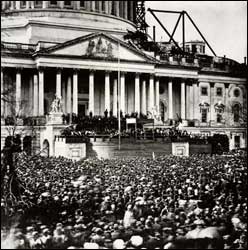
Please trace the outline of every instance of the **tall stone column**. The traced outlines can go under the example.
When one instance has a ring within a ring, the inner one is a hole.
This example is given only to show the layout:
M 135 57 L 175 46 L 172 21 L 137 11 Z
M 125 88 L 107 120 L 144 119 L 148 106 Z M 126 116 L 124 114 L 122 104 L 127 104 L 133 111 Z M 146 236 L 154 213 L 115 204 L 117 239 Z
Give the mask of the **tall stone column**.
M 26 1 L 26 9 L 29 9 L 30 7 L 30 1 Z M 45 2 L 44 0 L 43 2 Z
M 77 10 L 80 10 L 80 1 L 75 1 L 74 4 L 73 8 Z
M 149 99 L 148 110 L 152 113 L 153 113 L 154 103 L 154 76 L 152 75 L 150 75 L 149 84 Z
M 59 1 L 59 6 L 60 8 L 64 8 L 64 1 Z
M 224 104 L 225 105 L 224 114 L 225 124 L 229 125 L 227 124 L 229 124 L 229 119 L 228 104 L 228 97 L 229 87 L 229 83 L 225 83 L 224 86 L 224 94 L 223 92 L 224 96 L 224 101 L 225 99 Z
M 39 116 L 43 116 L 44 114 L 44 70 L 40 68 L 39 71 L 39 113 L 38 111 L 39 115 Z
M 114 79 L 113 92 L 113 116 L 117 117 L 117 106 L 118 94 L 117 96 L 118 90 L 117 92 L 118 86 L 118 80 L 116 79 Z
M 21 1 L 15 1 L 17 11 L 18 10 L 20 10 L 20 5 Z
M 57 69 L 56 78 L 56 94 L 60 99 L 61 97 L 61 73 L 62 73 L 61 69 Z
M 133 1 L 128 1 L 129 7 L 128 12 L 129 10 L 130 21 L 134 22 L 133 21 L 133 7 L 134 7 L 133 3 L 134 5 Z
M 169 103 L 168 107 L 169 105 L 168 109 L 169 111 L 168 113 L 168 117 L 169 119 L 173 119 L 173 95 L 172 82 L 172 78 L 170 78 L 168 84 L 168 95 Z
M 138 114 L 139 117 L 140 115 L 140 78 L 138 73 L 136 73 L 135 78 L 135 112 L 139 113 Z
M 15 2 L 14 1 L 10 1 L 10 10 L 14 10 Z
M 185 81 L 186 80 L 182 79 L 181 86 L 181 116 L 182 120 L 185 120 L 186 118 L 186 109 L 185 94 Z
M 159 82 L 159 78 L 157 78 L 155 82 L 155 95 L 156 99 L 155 97 L 156 104 L 155 102 L 156 109 L 158 114 L 160 114 L 160 109 L 159 111 L 160 107 L 160 104 L 159 106 L 160 100 L 159 87 L 160 83 Z
M 123 72 L 121 72 L 120 81 L 120 109 L 123 113 L 124 116 L 125 113 L 125 73 Z
M 211 125 L 214 121 L 215 123 L 215 118 L 214 103 L 214 95 L 215 97 L 214 88 L 215 84 L 214 82 L 210 82 L 210 104 L 209 102 L 210 106 L 210 117 Z
M 66 84 L 65 80 L 62 80 L 62 105 L 63 113 L 66 113 Z
M 6 8 L 6 1 L 2 1 L 2 10 L 5 10 Z
M 89 114 L 91 111 L 94 116 L 94 72 L 92 69 L 89 73 Z
M 3 98 L 4 88 L 4 74 L 2 66 L 1 69 L 1 117 L 5 116 L 4 115 L 5 105 Z
M 95 1 L 90 1 L 91 3 L 91 11 L 95 11 Z
M 33 92 L 34 94 L 33 85 L 34 85 L 33 82 L 33 76 L 31 75 L 29 79 L 29 101 L 28 99 L 29 104 L 29 108 L 31 112 L 31 115 L 33 115 L 33 96 L 34 98 Z
M 71 109 L 72 105 L 71 100 L 71 94 L 72 90 L 71 81 L 71 76 L 68 76 L 67 83 L 67 102 L 66 100 L 67 106 L 67 113 L 70 114 L 71 114 Z
M 109 14 L 109 1 L 105 1 L 103 2 L 104 6 L 105 12 L 107 14 Z
M 42 1 L 42 8 L 46 9 L 48 6 L 48 1 Z M 29 2 L 28 0 L 27 2 Z
M 108 116 L 109 115 L 110 109 L 110 73 L 111 72 L 107 71 L 105 73 L 105 110 L 109 111 L 108 112 Z
M 30 1 L 31 10 L 32 9 L 34 9 L 34 1 Z
M 39 101 L 39 97 L 38 82 L 38 75 L 35 73 L 33 76 L 33 116 L 38 116 L 38 111 Z
M 117 17 L 119 17 L 120 16 L 119 9 L 120 4 L 119 1 L 115 1 L 113 2 L 114 4 L 114 9 L 115 11 L 114 12 Z
M 21 113 L 21 69 L 17 69 L 16 74 L 16 115 L 20 115 Z
M 196 80 L 192 80 L 194 81 L 193 84 L 193 98 L 194 102 L 193 107 L 193 119 L 197 119 L 198 117 L 199 102 L 199 98 L 198 83 Z
M 78 71 L 76 70 L 74 70 L 73 75 L 73 114 L 74 112 L 77 116 L 78 112 Z
M 128 19 L 128 1 L 123 1 L 123 17 L 126 19 Z
M 147 104 L 146 100 L 147 102 L 146 91 L 146 82 L 144 79 L 142 82 L 142 105 L 141 110 L 142 108 L 142 112 L 145 116 L 147 114 L 147 110 L 146 108 Z
M 85 4 L 85 8 L 87 11 L 91 11 L 91 1 L 86 1 Z
M 108 2 L 109 7 L 108 8 L 109 11 L 108 14 L 112 14 L 112 5 L 113 5 L 112 1 L 105 1 Z
M 102 12 L 102 1 L 98 1 L 98 4 L 99 10 L 97 11 Z

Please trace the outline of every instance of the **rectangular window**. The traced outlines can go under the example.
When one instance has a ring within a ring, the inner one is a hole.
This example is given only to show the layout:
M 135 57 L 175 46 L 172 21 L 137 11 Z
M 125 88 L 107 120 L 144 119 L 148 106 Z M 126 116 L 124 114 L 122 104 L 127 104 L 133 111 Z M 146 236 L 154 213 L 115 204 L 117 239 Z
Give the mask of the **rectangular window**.
M 235 149 L 236 148 L 240 148 L 240 136 L 234 136 Z
M 50 5 L 53 6 L 57 6 L 57 1 L 50 1 Z
M 206 87 L 202 87 L 201 90 L 201 95 L 203 96 L 207 96 L 208 94 L 208 88 Z
M 64 6 L 67 7 L 71 7 L 72 5 L 71 1 L 64 1 Z
M 222 94 L 222 88 L 218 87 L 216 90 L 216 95 L 218 96 L 222 96 L 223 92 Z
M 196 53 L 197 51 L 196 45 L 192 45 L 192 53 Z
M 201 119 L 202 117 L 202 122 L 206 123 L 207 121 L 207 109 L 202 109 L 201 112 L 202 116 Z
M 34 2 L 35 6 L 42 6 L 42 1 L 36 1 Z
M 80 1 L 80 8 L 85 8 L 85 1 Z
M 217 123 L 221 123 L 222 117 L 222 116 L 219 112 L 217 115 Z
M 22 8 L 26 8 L 26 1 L 21 1 L 20 6 Z

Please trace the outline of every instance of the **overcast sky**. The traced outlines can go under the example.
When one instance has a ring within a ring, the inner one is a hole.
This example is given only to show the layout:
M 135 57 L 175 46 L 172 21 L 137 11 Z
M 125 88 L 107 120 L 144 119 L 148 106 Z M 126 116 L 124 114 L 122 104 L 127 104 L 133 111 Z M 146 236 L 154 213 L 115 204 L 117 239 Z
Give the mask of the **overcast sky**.
M 218 56 L 225 56 L 227 57 L 243 63 L 245 55 L 247 56 L 247 1 L 146 1 L 145 6 L 147 11 L 147 8 L 165 10 L 187 11 L 206 39 L 217 55 Z M 152 26 L 156 25 L 156 41 L 161 41 L 161 36 L 163 41 L 168 41 L 168 36 L 160 27 L 160 26 L 148 10 L 146 13 L 146 21 L 150 27 L 147 32 L 152 36 Z M 157 13 L 155 14 L 171 34 L 178 18 L 179 14 Z M 202 40 L 200 36 L 189 21 L 187 17 L 185 17 L 185 25 L 186 41 L 193 40 Z M 180 22 L 174 37 L 177 42 L 182 42 L 182 35 L 181 20 Z M 212 55 L 210 50 L 207 49 L 207 54 Z

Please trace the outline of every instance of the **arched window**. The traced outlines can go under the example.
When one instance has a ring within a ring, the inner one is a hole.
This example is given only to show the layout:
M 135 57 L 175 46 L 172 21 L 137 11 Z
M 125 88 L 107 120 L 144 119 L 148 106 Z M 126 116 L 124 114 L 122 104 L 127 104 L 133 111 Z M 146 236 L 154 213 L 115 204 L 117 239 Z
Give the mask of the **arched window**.
M 233 106 L 234 121 L 235 122 L 239 122 L 240 118 L 240 110 L 241 112 L 240 103 L 239 105 L 238 103 Z
M 42 152 L 41 155 L 47 157 L 49 157 L 49 144 L 48 140 L 45 139 L 43 142 Z

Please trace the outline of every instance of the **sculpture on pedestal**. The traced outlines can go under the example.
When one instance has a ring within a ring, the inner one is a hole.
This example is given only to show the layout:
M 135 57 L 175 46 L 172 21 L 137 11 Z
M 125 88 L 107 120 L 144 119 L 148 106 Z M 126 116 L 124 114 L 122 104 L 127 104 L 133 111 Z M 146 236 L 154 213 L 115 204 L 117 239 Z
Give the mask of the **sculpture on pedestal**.
M 55 98 L 52 103 L 51 105 L 51 109 L 50 113 L 61 113 L 62 111 L 62 104 L 61 97 L 56 94 L 55 93 Z

